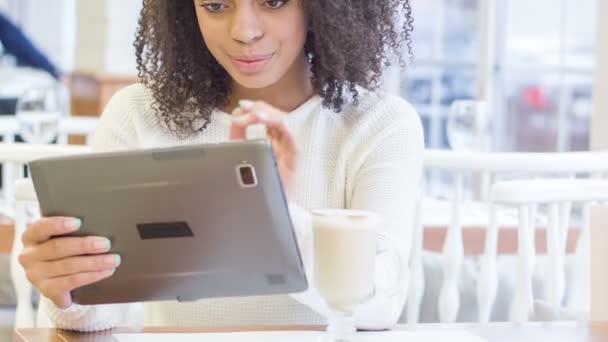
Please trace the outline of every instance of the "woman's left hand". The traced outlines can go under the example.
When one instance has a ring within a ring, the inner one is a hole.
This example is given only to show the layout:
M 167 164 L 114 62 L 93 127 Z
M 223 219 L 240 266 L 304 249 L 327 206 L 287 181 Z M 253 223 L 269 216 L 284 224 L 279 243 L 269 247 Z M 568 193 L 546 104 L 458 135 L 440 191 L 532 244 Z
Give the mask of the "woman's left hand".
M 239 106 L 233 113 L 233 121 L 230 132 L 230 140 L 245 140 L 247 127 L 256 124 L 263 124 L 266 128 L 267 138 L 270 139 L 281 179 L 288 198 L 293 194 L 299 153 L 298 148 L 293 135 L 287 126 L 285 125 L 284 120 L 287 114 L 261 101 L 254 102 L 248 101 L 241 101 Z

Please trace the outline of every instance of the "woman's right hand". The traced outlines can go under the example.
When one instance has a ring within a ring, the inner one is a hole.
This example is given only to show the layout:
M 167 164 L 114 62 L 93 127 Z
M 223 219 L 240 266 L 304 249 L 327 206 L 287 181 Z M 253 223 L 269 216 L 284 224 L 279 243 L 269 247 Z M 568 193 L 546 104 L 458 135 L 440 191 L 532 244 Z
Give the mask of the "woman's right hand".
M 77 231 L 81 224 L 80 220 L 68 217 L 43 217 L 28 226 L 22 237 L 24 248 L 19 257 L 19 262 L 24 268 L 28 279 L 43 295 L 49 299 L 60 309 L 68 308 L 72 303 L 70 291 L 83 286 L 99 281 L 112 275 L 115 269 L 120 263 L 120 256 L 106 253 L 110 250 L 110 242 L 108 238 L 92 236 L 84 237 L 61 236 Z

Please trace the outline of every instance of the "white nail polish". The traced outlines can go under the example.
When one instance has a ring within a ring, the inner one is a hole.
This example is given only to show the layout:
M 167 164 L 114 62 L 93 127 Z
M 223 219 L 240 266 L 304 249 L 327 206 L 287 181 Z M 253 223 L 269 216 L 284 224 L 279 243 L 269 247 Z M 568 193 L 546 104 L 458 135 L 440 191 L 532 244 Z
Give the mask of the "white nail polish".
M 247 120 L 248 119 L 248 115 L 243 115 L 239 116 L 233 116 L 232 119 L 233 122 L 240 125 L 240 124 L 244 124 Z
M 253 101 L 247 100 L 240 100 L 239 103 L 240 107 L 242 107 L 244 109 L 249 109 L 253 108 L 255 103 Z
M 81 220 L 77 218 L 72 218 L 74 219 L 69 219 L 65 221 L 64 222 L 64 226 L 69 229 L 78 229 L 81 227 L 82 223 L 82 221 Z

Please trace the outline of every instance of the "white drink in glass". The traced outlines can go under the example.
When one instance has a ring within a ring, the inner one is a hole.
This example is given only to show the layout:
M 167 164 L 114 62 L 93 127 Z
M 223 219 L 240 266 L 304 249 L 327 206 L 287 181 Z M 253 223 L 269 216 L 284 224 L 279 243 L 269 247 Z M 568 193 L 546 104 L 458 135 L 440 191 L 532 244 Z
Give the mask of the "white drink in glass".
M 364 302 L 374 294 L 374 268 L 377 249 L 376 241 L 379 222 L 378 216 L 369 212 L 350 210 L 314 210 L 313 215 L 314 255 L 314 274 L 316 287 L 328 306 L 333 311 L 328 331 L 332 335 L 350 334 L 355 332 L 352 320 L 352 315 L 356 306 Z M 340 337 L 334 339 L 330 336 L 329 341 L 338 340 L 347 340 Z

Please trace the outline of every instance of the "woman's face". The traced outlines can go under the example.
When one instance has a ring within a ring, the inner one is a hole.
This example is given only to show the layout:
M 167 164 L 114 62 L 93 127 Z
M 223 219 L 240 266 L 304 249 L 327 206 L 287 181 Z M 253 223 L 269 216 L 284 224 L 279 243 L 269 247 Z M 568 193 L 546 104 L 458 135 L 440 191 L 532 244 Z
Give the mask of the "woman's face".
M 235 82 L 246 88 L 257 89 L 273 85 L 283 78 L 293 68 L 301 68 L 308 25 L 307 18 L 299 0 L 194 0 L 199 26 L 207 47 L 214 57 L 225 69 Z

